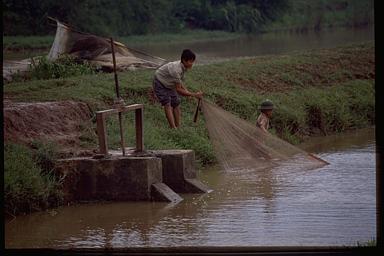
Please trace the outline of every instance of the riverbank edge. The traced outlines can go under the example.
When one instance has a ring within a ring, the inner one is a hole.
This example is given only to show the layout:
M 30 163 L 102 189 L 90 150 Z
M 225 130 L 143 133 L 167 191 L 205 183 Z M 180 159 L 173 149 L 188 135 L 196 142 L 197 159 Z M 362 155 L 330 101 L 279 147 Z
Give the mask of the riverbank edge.
M 269 33 L 305 33 L 325 31 L 339 29 L 360 28 L 369 28 L 374 26 L 374 24 L 366 24 L 368 25 L 354 26 L 346 25 L 330 26 L 326 26 L 320 29 L 320 30 L 310 26 L 291 26 L 271 27 L 253 33 L 237 32 L 231 32 L 219 30 L 206 30 L 200 29 L 184 30 L 178 33 L 166 33 L 150 34 L 125 36 L 121 37 L 117 36 L 116 40 L 125 44 L 129 47 L 138 47 L 142 44 L 149 45 L 154 45 L 187 43 L 206 42 L 232 40 L 246 36 L 260 36 Z M 3 52 L 15 52 L 24 51 L 45 50 L 49 51 L 56 35 L 52 34 L 52 35 L 36 36 L 3 36 Z
M 25 202 L 21 202 L 17 207 L 22 210 L 13 211 L 9 208 L 7 208 L 7 204 L 5 204 L 5 221 L 9 222 L 13 221 L 16 217 L 27 215 L 36 212 L 53 211 L 59 207 L 65 206 L 76 205 L 91 203 L 96 203 L 96 201 L 84 202 L 69 202 L 63 203 L 62 195 L 62 191 L 60 187 L 60 183 L 54 175 L 48 174 L 39 165 L 35 163 L 35 168 L 41 168 L 37 173 L 37 175 L 41 175 L 41 178 L 49 180 L 49 183 L 46 184 L 47 186 L 52 188 L 53 190 L 51 194 L 47 194 L 45 201 L 40 201 L 40 203 L 32 202 L 29 204 Z M 352 133 L 358 130 L 368 128 L 372 128 L 372 126 L 365 127 L 347 130 L 339 133 L 333 133 L 326 136 L 335 136 L 340 135 L 346 133 Z M 212 164 L 201 166 L 198 171 L 203 172 L 210 169 L 214 167 L 216 168 L 219 165 L 216 163 L 212 163 Z M 374 239 L 369 241 L 357 244 L 357 246 L 373 246 L 376 242 Z M 297 145 L 300 149 L 301 144 L 305 144 L 313 138 L 308 136 L 302 143 Z M 316 138 L 325 137 L 323 136 L 313 136 Z M 97 201 L 97 203 L 102 203 L 106 201 Z M 18 146 L 23 146 L 21 145 L 15 145 Z M 30 153 L 34 154 L 32 151 Z
M 250 60 L 241 60 L 236 61 L 197 67 L 188 77 L 187 82 L 193 90 L 201 89 L 201 83 L 212 86 L 207 88 L 207 97 L 227 110 L 253 122 L 257 115 L 257 106 L 260 101 L 267 97 L 277 102 L 279 106 L 272 120 L 275 124 L 275 128 L 272 132 L 292 143 L 303 141 L 312 136 L 335 134 L 350 130 L 371 126 L 375 122 L 374 113 L 374 83 L 372 79 L 361 80 L 351 76 L 349 80 L 326 87 L 323 86 L 293 89 L 287 92 L 250 94 L 248 90 L 233 84 L 226 84 L 219 81 L 216 86 L 209 81 L 227 72 L 228 67 L 232 68 L 236 66 L 241 69 L 244 65 L 248 65 Z M 160 106 L 150 98 L 148 92 L 152 71 L 137 71 L 136 73 L 128 72 L 118 74 L 121 82 L 123 97 L 127 99 L 127 104 L 136 103 L 141 103 L 145 105 L 145 140 L 147 149 L 182 148 L 194 149 L 199 159 L 199 167 L 206 166 L 214 163 L 214 153 L 205 128 L 203 115 L 197 124 L 193 123 L 192 119 L 196 105 L 195 100 L 184 100 L 182 106 L 184 122 L 183 127 L 176 131 L 168 129 Z M 92 111 L 100 110 L 110 105 L 114 98 L 113 86 L 113 77 L 109 74 L 98 74 L 60 79 L 29 81 L 4 86 L 5 95 L 16 101 L 30 102 L 39 101 L 71 99 L 86 102 Z M 268 65 L 277 66 L 282 71 L 287 71 L 291 61 L 301 57 L 292 53 L 286 56 L 292 60 L 282 64 L 279 56 L 275 56 L 275 60 L 263 57 L 254 57 L 258 64 L 253 69 L 264 68 L 263 60 L 268 61 Z M 85 147 L 97 147 L 94 131 L 89 127 L 85 127 L 81 140 Z M 307 123 L 308 110 L 311 110 L 315 118 L 323 115 L 326 127 L 324 134 L 319 127 L 310 127 L 311 122 Z M 111 119 L 109 126 L 111 130 L 110 137 L 112 148 L 119 145 L 119 136 L 118 123 Z M 349 46 L 342 49 L 358 56 L 366 48 Z M 129 133 L 133 132 L 132 119 L 127 119 L 125 124 L 128 128 Z M 302 128 L 299 123 L 318 130 L 309 133 Z M 41 210 L 60 205 L 58 196 L 53 204 L 41 208 Z M 309 55 L 311 62 L 316 51 L 305 51 L 303 55 Z M 51 170 L 41 170 L 42 177 Z M 332 56 L 339 50 L 328 50 Z M 126 138 L 128 143 L 134 143 L 133 138 Z M 279 131 L 275 129 L 280 126 L 288 128 Z M 53 149 L 45 153 L 52 157 Z M 313 103 L 311 108 L 302 104 Z M 339 121 L 340 125 L 333 127 Z M 340 112 L 340 105 L 344 107 Z
M 198 29 L 194 30 L 185 30 L 178 33 L 162 33 L 156 34 L 136 35 L 120 37 L 118 36 L 114 39 L 123 43 L 129 46 L 135 47 L 141 44 L 152 45 L 186 43 L 190 43 L 212 41 L 221 41 L 234 39 L 246 35 L 245 33 L 231 32 L 216 30 L 211 31 L 207 30 L 201 30 Z M 3 51 L 13 51 L 15 52 L 23 50 L 40 50 L 45 49 L 49 50 L 54 40 L 55 36 L 53 33 L 52 35 L 38 36 L 3 36 Z

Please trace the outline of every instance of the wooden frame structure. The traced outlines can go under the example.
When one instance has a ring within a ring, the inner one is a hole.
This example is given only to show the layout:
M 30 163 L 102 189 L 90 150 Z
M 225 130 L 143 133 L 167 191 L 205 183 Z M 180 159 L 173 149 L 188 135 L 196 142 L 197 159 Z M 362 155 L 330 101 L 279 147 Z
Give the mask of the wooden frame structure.
M 110 109 L 96 112 L 97 131 L 99 143 L 100 154 L 108 155 L 107 133 L 106 124 L 106 119 L 109 115 L 113 114 L 117 114 L 121 115 L 123 113 L 135 110 L 135 117 L 136 139 L 136 152 L 140 152 L 144 150 L 143 131 L 143 108 L 144 108 L 143 104 L 134 104 L 132 105 L 122 106 L 118 108 Z M 122 139 L 122 147 L 123 155 L 125 155 L 124 143 Z

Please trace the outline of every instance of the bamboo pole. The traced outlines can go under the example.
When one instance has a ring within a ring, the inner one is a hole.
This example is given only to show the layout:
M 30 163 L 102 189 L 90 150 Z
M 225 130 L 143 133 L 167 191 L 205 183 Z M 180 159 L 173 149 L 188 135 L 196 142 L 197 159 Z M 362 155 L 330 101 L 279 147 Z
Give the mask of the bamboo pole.
M 113 60 L 113 67 L 114 73 L 115 87 L 117 99 L 119 102 L 120 98 L 119 85 L 117 75 L 116 67 L 116 63 L 114 47 L 114 42 L 112 37 L 110 38 L 111 42 L 111 48 Z M 125 146 L 123 129 L 122 118 L 122 113 L 120 112 L 118 112 L 119 125 L 120 131 L 120 139 L 122 151 L 123 156 L 125 156 Z
M 197 120 L 199 111 L 201 103 L 201 99 L 198 99 L 198 103 L 196 108 L 193 120 L 193 122 L 195 122 L 196 124 Z

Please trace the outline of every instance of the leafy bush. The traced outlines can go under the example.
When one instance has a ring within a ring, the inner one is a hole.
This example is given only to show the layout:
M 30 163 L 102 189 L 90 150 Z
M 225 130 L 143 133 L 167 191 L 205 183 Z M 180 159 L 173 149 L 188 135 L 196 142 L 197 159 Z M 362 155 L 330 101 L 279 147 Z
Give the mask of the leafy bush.
M 51 172 L 46 172 L 36 163 L 36 159 L 31 151 L 26 146 L 15 144 L 5 144 L 4 151 L 4 189 L 5 209 L 8 213 L 15 214 L 22 212 L 30 212 L 35 210 L 39 210 L 55 203 L 61 200 L 61 194 L 58 189 L 59 183 L 52 174 Z M 38 159 L 42 159 L 40 152 L 39 155 Z
M 55 61 L 49 61 L 46 56 L 42 56 L 37 59 L 37 63 L 32 63 L 31 68 L 30 66 L 31 72 L 31 79 L 48 79 L 63 78 L 72 76 L 76 76 L 88 74 L 94 74 L 95 72 L 94 68 L 86 62 L 78 63 L 76 59 L 68 55 L 64 55 Z

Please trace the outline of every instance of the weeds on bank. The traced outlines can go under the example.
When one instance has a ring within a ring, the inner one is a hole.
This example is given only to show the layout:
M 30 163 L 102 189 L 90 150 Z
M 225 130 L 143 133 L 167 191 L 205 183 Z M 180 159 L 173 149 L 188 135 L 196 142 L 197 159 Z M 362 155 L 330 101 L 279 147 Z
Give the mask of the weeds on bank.
M 363 72 L 363 80 L 348 76 L 339 81 L 327 82 L 323 79 L 318 81 L 314 80 L 318 73 L 313 73 L 311 68 L 297 77 L 305 84 L 285 88 L 284 91 L 274 90 L 267 91 L 242 87 L 235 80 L 227 79 L 227 75 L 231 73 L 243 77 L 248 74 L 253 79 L 258 79 L 262 71 L 269 74 L 271 81 L 280 81 L 272 76 L 296 71 L 291 64 L 307 65 L 308 61 L 320 63 L 325 57 L 328 61 L 330 57 L 351 59 L 363 53 L 367 61 L 374 48 L 371 43 L 324 50 L 312 51 L 296 54 L 275 57 L 256 57 L 249 60 L 239 60 L 194 67 L 188 74 L 186 83 L 191 90 L 203 90 L 207 99 L 242 118 L 254 123 L 259 113 L 257 107 L 266 98 L 272 100 L 276 107 L 271 122 L 274 133 L 287 141 L 295 144 L 299 143 L 312 134 L 323 135 L 371 125 L 375 123 L 375 94 L 374 81 L 369 74 L 375 71 L 368 68 Z M 209 163 L 213 153 L 202 115 L 197 124 L 191 122 L 197 101 L 182 100 L 182 129 L 173 133 L 169 130 L 163 110 L 159 104 L 152 102 L 149 96 L 154 70 L 138 70 L 134 72 L 119 72 L 119 81 L 121 93 L 127 104 L 140 103 L 144 104 L 144 131 L 145 145 L 147 149 L 184 148 L 195 149 L 197 158 L 203 163 Z M 112 74 L 95 74 L 67 78 L 13 83 L 4 87 L 5 95 L 17 101 L 29 101 L 76 100 L 88 103 L 94 111 L 111 106 L 115 96 L 114 87 L 114 79 Z M 111 117 L 108 122 L 110 148 L 119 147 L 119 131 L 116 117 Z M 133 115 L 128 114 L 125 120 L 125 125 L 128 129 L 126 136 L 127 145 L 134 145 L 134 124 Z M 85 145 L 96 145 L 96 137 L 89 131 L 81 137 Z M 328 74 L 328 68 L 317 70 L 324 79 Z M 355 70 L 355 65 L 351 64 L 351 72 Z M 254 80 L 257 86 L 259 80 Z
M 60 183 L 53 174 L 52 158 L 54 154 L 51 147 L 37 142 L 33 145 L 37 147 L 35 152 L 31 151 L 28 147 L 21 145 L 10 143 L 4 144 L 4 189 L 5 211 L 10 214 L 18 214 L 24 212 L 29 212 L 44 209 L 50 206 L 58 205 L 62 199 L 62 195 L 59 187 Z
M 30 79 L 34 79 L 38 80 L 45 79 L 53 79 L 90 74 L 94 74 L 95 72 L 94 68 L 86 62 L 82 62 L 80 63 L 72 57 L 68 56 L 69 55 L 65 55 L 54 61 L 49 61 L 46 56 L 38 57 L 36 63 L 33 62 L 31 66 Z
M 373 238 L 369 240 L 364 242 L 356 242 L 356 246 L 359 247 L 375 247 L 377 246 L 377 242 L 376 239 Z
M 50 48 L 54 40 L 54 36 L 49 35 L 47 36 L 3 36 L 3 51 L 6 50 L 15 50 L 43 48 Z

